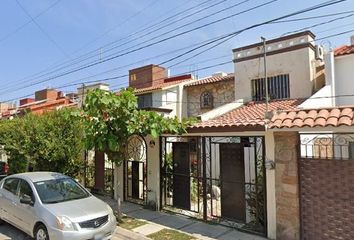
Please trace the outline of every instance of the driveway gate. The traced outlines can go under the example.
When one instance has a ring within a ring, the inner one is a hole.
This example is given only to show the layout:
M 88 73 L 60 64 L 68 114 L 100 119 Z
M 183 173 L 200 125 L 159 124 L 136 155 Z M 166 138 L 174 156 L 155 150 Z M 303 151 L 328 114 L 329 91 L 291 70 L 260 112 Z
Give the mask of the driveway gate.
M 232 226 L 243 230 L 266 235 L 266 201 L 264 154 L 264 137 L 228 137 L 162 137 L 161 142 L 161 206 L 165 209 L 210 221 Z
M 308 240 L 335 240 L 354 239 L 354 140 L 354 134 L 344 134 L 333 133 L 329 134 L 300 134 L 301 150 L 301 154 L 299 162 L 300 184 L 301 227 L 301 239 Z

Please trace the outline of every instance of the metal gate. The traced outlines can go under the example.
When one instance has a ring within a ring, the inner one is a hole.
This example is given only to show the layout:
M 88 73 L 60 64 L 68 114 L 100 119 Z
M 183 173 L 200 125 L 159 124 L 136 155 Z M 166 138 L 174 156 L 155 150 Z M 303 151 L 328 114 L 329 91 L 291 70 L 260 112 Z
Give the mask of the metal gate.
M 146 204 L 147 184 L 147 152 L 146 143 L 143 137 L 136 135 L 132 135 L 128 140 L 126 151 L 126 158 L 124 162 L 124 192 L 125 200 L 140 204 Z
M 308 240 L 335 240 L 354 239 L 354 139 L 354 134 L 346 134 L 333 133 L 329 134 L 300 134 L 300 140 L 301 144 L 300 149 L 301 155 L 299 161 L 300 190 L 301 224 L 301 239 Z
M 161 137 L 161 206 L 165 209 L 194 217 L 235 227 L 245 231 L 266 235 L 266 198 L 264 158 L 264 137 L 228 137 Z

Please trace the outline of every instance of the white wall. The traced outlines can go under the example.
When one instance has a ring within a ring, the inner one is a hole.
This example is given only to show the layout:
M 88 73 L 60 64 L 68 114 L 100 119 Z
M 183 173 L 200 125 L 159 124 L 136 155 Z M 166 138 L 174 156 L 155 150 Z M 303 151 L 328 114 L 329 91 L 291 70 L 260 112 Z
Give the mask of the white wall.
M 308 35 L 301 36 L 292 38 L 267 44 L 266 48 L 268 55 L 266 59 L 267 65 L 267 77 L 276 76 L 282 74 L 289 74 L 290 86 L 290 98 L 305 98 L 311 96 L 313 88 L 313 81 L 315 74 L 314 70 L 315 53 L 314 49 L 306 46 L 308 44 L 314 45 L 313 38 Z M 263 53 L 263 46 L 258 46 L 247 49 L 246 45 L 244 50 L 239 50 L 234 52 L 235 66 L 235 92 L 236 99 L 244 99 L 245 102 L 250 101 L 252 97 L 251 86 L 251 80 L 265 77 L 264 76 L 264 68 L 263 57 L 252 58 L 253 56 L 257 56 Z M 271 55 L 271 52 L 278 51 L 285 48 L 289 48 L 297 46 L 303 45 L 303 48 L 290 50 L 283 52 Z M 251 59 L 247 60 L 241 60 L 246 57 L 250 57 Z
M 267 197 L 267 221 L 268 225 L 267 228 L 268 236 L 266 236 L 270 239 L 276 239 L 276 210 L 275 187 L 275 170 L 273 169 L 266 169 Z M 266 164 L 267 162 L 268 161 L 275 161 L 275 148 L 274 137 L 273 132 L 272 132 L 267 131 L 265 135 L 266 160 Z
M 313 88 L 313 69 L 311 61 L 314 59 L 314 51 L 310 48 L 304 48 L 302 49 L 296 50 L 273 55 L 267 57 L 267 73 L 268 77 L 275 76 L 282 74 L 289 74 L 290 88 L 290 98 L 305 98 L 311 96 Z M 259 58 L 235 63 L 235 75 L 237 76 L 235 79 L 235 94 L 236 98 L 240 98 L 246 101 L 250 101 L 252 97 L 251 80 L 265 77 L 264 76 L 263 62 Z
M 147 198 L 146 202 L 148 205 L 155 206 L 158 210 L 160 207 L 160 166 L 159 153 L 160 155 L 159 148 L 159 139 L 154 139 L 149 136 L 144 138 L 146 142 L 147 146 L 147 188 Z M 123 169 L 124 165 L 119 166 L 116 166 L 115 173 L 115 188 L 114 186 L 115 198 L 117 199 L 118 193 L 123 201 L 124 197 L 123 192 L 124 186 L 124 180 Z M 154 140 L 155 145 L 152 144 Z
M 354 93 L 354 54 L 339 57 L 335 57 L 335 94 L 336 96 L 343 95 L 353 95 Z M 337 106 L 346 105 L 354 105 L 354 96 L 349 96 L 351 97 L 336 97 L 336 104 Z

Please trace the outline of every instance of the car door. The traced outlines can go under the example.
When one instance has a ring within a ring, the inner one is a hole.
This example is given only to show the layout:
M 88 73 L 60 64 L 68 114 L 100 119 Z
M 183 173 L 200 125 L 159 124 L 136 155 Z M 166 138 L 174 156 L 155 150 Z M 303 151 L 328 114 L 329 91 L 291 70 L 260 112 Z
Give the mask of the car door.
M 15 215 L 16 209 L 16 202 L 19 179 L 17 178 L 8 178 L 6 179 L 5 179 L 2 187 L 0 196 L 1 200 L 1 205 L 0 207 L 3 214 L 2 218 L 7 221 L 17 226 L 16 221 Z
M 16 204 L 17 208 L 15 212 L 15 217 L 17 222 L 19 222 L 23 230 L 29 234 L 31 234 L 32 230 L 33 230 L 34 222 L 36 222 L 35 212 L 34 210 L 35 198 L 33 192 L 33 190 L 30 185 L 26 180 L 21 179 L 19 183 L 18 195 L 16 199 Z M 33 205 L 25 204 L 24 204 L 20 202 L 21 198 L 23 198 L 26 196 L 32 199 Z

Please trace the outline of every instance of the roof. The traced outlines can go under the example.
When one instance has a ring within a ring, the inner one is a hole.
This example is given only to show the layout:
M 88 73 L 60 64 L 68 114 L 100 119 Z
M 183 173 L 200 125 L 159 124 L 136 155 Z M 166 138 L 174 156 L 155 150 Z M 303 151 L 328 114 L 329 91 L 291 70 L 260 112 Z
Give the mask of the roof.
M 210 120 L 205 121 L 195 124 L 191 129 L 205 129 L 209 128 L 230 127 L 260 127 L 264 128 L 265 124 L 265 120 L 266 102 L 250 102 L 245 105 L 241 107 L 235 109 L 225 114 Z M 288 99 L 284 100 L 275 100 L 269 101 L 268 110 L 294 110 L 305 100 L 301 99 Z
M 69 99 L 64 97 L 58 99 L 41 101 L 30 103 L 32 104 L 27 104 L 19 107 L 20 110 L 28 110 L 36 114 L 40 114 L 44 112 L 45 111 L 50 111 L 54 110 L 59 107 L 73 106 L 72 105 L 73 102 Z
M 292 128 L 296 127 L 300 128 L 305 127 L 329 127 L 350 126 L 354 126 L 354 106 L 352 107 L 343 107 L 323 108 L 317 109 L 295 110 L 283 112 L 275 115 L 271 120 L 269 124 L 269 128 Z
M 229 81 L 234 80 L 234 74 L 232 73 L 230 73 L 225 76 L 212 76 L 201 79 L 191 83 L 185 85 L 185 87 L 197 86 L 207 84 L 215 83 L 223 81 Z
M 170 87 L 176 85 L 177 85 L 180 83 L 188 81 L 192 79 L 192 75 L 188 74 L 186 75 L 176 76 L 164 79 L 164 82 L 160 83 L 156 83 L 152 86 L 143 88 L 138 88 L 134 90 L 134 93 L 139 94 L 147 93 L 150 92 L 158 90 L 162 90 L 163 88 Z
M 354 54 L 354 45 L 346 45 L 339 47 L 334 50 L 334 56 L 336 57 L 352 54 Z
M 266 44 L 270 44 L 282 41 L 288 40 L 294 38 L 308 35 L 312 38 L 315 39 L 316 36 L 312 32 L 307 30 L 302 32 L 291 34 L 284 36 L 272 39 L 266 41 Z M 257 43 L 256 43 L 233 49 L 233 50 L 231 51 L 236 52 L 261 46 L 263 46 L 263 42 L 259 42 Z
M 34 182 L 49 180 L 51 180 L 61 178 L 65 178 L 66 176 L 60 173 L 50 172 L 25 172 L 27 173 L 22 173 L 11 175 L 11 177 L 17 177 L 26 179 L 31 181 Z

